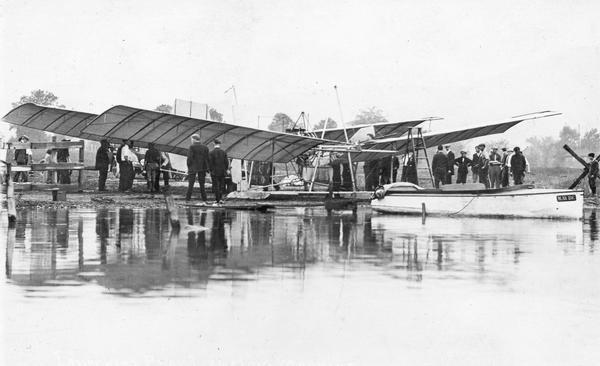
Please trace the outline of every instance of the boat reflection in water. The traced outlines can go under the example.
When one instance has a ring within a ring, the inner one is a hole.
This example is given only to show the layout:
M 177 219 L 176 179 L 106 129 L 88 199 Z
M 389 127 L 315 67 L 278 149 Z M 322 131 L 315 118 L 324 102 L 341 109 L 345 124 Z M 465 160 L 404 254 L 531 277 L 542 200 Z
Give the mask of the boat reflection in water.
M 171 230 L 166 210 L 100 209 L 96 211 L 68 210 L 40 210 L 20 211 L 16 229 L 7 229 L 6 275 L 14 285 L 27 286 L 29 296 L 44 286 L 99 284 L 106 293 L 128 296 L 196 296 L 211 283 L 232 283 L 277 278 L 303 279 L 307 268 L 326 268 L 332 276 L 354 272 L 410 281 L 462 279 L 489 280 L 502 284 L 511 280 L 515 268 L 527 253 L 544 250 L 545 246 L 560 246 L 563 251 L 593 250 L 599 238 L 596 212 L 587 212 L 584 221 L 508 220 L 465 218 L 428 218 L 424 225 L 418 217 L 404 217 L 373 214 L 368 209 L 330 214 L 319 208 L 294 208 L 265 213 L 222 210 L 189 210 L 180 212 L 184 222 L 180 231 Z

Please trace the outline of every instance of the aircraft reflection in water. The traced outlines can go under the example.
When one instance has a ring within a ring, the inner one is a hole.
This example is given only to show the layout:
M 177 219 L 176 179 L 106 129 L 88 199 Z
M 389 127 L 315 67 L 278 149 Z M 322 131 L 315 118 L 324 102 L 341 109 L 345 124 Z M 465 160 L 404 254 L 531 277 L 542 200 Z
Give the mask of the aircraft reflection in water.
M 372 215 L 369 209 L 360 209 L 355 215 L 348 212 L 328 214 L 320 208 L 292 208 L 267 213 L 221 210 L 189 210 L 179 215 L 187 222 L 179 232 L 171 230 L 165 209 L 100 209 L 96 211 L 40 210 L 20 211 L 16 229 L 7 229 L 6 274 L 11 283 L 28 287 L 33 294 L 42 286 L 79 285 L 92 282 L 103 286 L 108 293 L 127 295 L 166 296 L 192 296 L 196 293 L 185 289 L 203 289 L 211 283 L 290 278 L 302 279 L 306 271 L 317 265 L 325 267 L 331 275 L 370 271 L 386 277 L 414 281 L 462 278 L 503 282 L 510 281 L 511 271 L 532 251 L 542 250 L 544 246 L 559 246 L 565 252 L 587 250 L 592 254 L 599 238 L 596 212 L 586 212 L 585 221 L 514 220 L 431 218 L 423 225 L 420 217 Z

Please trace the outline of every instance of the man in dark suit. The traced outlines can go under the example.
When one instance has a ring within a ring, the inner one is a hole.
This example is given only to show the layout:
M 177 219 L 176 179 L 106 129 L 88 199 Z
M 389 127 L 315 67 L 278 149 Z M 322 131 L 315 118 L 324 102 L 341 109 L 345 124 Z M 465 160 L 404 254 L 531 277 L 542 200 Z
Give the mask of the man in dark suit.
M 404 162 L 402 174 L 402 182 L 408 182 L 413 184 L 418 185 L 418 181 L 416 161 L 414 155 L 411 150 L 404 158 Z
M 479 180 L 479 161 L 481 152 L 479 144 L 475 149 L 475 152 L 472 157 L 472 163 L 471 168 L 473 175 L 473 180 L 472 178 L 473 183 L 477 183 Z
M 159 187 L 160 167 L 161 163 L 161 154 L 156 148 L 154 143 L 149 143 L 148 148 L 145 154 L 144 162 L 147 177 L 148 187 L 151 192 L 159 192 L 160 188 Z
M 443 151 L 443 146 L 439 145 L 437 149 L 437 153 L 433 156 L 432 167 L 434 178 L 434 182 L 435 188 L 439 188 L 440 183 L 445 184 L 448 170 L 448 160 L 446 156 Z
M 594 154 L 593 152 L 588 154 L 589 166 L 588 181 L 591 192 L 594 197 L 593 197 L 595 200 L 596 190 L 596 180 L 599 174 L 599 164 L 598 160 L 595 159 L 595 152 Z
M 201 197 L 205 204 L 207 200 L 205 188 L 205 177 L 210 168 L 209 159 L 209 151 L 207 147 L 200 142 L 200 134 L 194 134 L 191 136 L 192 144 L 188 151 L 187 157 L 188 177 L 188 188 L 186 196 L 186 201 L 190 201 L 194 184 L 197 176 L 200 187 Z
M 446 184 L 452 184 L 452 178 L 454 174 L 454 169 L 455 155 L 450 149 L 450 145 L 446 145 L 445 147 L 446 151 L 446 155 L 448 160 L 448 170 L 447 175 Z
M 457 179 L 456 183 L 459 184 L 465 184 L 467 179 L 468 172 L 468 168 L 472 163 L 471 159 L 467 158 L 466 156 L 467 152 L 465 151 L 461 151 L 461 157 L 455 159 L 454 164 L 459 167 L 458 168 L 457 174 Z
M 514 154 L 510 160 L 510 166 L 511 172 L 513 176 L 514 182 L 515 185 L 519 185 L 523 184 L 523 180 L 525 172 L 527 168 L 527 162 L 519 147 L 514 147 Z
M 222 196 L 225 191 L 225 177 L 229 168 L 229 162 L 226 154 L 220 147 L 221 142 L 216 138 L 214 141 L 214 148 L 209 154 L 209 163 L 211 175 L 213 191 L 215 195 L 215 205 L 222 203 Z
M 480 153 L 478 166 L 479 174 L 479 183 L 484 184 L 486 189 L 490 189 L 489 170 L 489 159 L 485 155 L 485 145 L 480 143 L 479 147 Z
M 503 147 L 502 150 L 501 171 L 501 186 L 506 188 L 509 184 L 509 166 L 508 164 L 509 154 L 506 147 Z
M 100 141 L 100 146 L 97 151 L 96 156 L 95 168 L 99 171 L 99 178 L 98 191 L 106 191 L 106 185 L 107 175 L 111 164 L 113 159 L 113 155 L 108 140 L 104 139 Z

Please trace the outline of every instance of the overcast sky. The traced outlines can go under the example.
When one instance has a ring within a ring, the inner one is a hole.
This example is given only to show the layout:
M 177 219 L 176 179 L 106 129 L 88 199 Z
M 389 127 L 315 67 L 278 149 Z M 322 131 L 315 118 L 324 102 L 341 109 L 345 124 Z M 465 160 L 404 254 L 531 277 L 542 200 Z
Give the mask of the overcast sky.
M 345 120 L 351 120 L 360 109 L 377 105 L 390 121 L 429 116 L 445 117 L 433 128 L 456 127 L 494 121 L 529 112 L 549 109 L 564 112 L 562 116 L 523 124 L 510 131 L 514 139 L 533 134 L 554 135 L 565 124 L 584 130 L 600 125 L 600 1 L 340 1 L 59 1 L 0 1 L 2 37 L 0 113 L 4 115 L 19 97 L 39 88 L 54 92 L 69 109 L 99 113 L 117 103 L 151 109 L 162 103 L 171 104 L 176 97 L 214 105 L 231 121 L 232 95 L 223 92 L 235 84 L 240 105 L 236 114 L 240 123 L 256 126 L 259 114 L 264 129 L 274 113 L 283 112 L 295 119 L 301 111 L 308 112 L 313 123 L 328 116 L 340 119 L 333 85 L 338 85 Z

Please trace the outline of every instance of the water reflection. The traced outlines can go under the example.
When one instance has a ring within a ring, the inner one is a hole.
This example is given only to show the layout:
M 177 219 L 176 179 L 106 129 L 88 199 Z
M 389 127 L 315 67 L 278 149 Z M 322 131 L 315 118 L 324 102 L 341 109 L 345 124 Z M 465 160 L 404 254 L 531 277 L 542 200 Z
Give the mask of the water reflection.
M 468 280 L 492 282 L 501 285 L 509 284 L 516 268 L 544 250 L 544 246 L 560 246 L 566 255 L 585 247 L 591 255 L 598 240 L 598 225 L 595 211 L 587 212 L 584 221 L 502 220 L 466 218 L 459 219 L 431 218 L 423 225 L 420 218 L 378 215 L 372 216 L 369 209 L 330 213 L 318 208 L 294 208 L 265 213 L 223 210 L 187 210 L 179 215 L 186 220 L 180 231 L 171 229 L 166 211 L 159 209 L 136 210 L 130 209 L 100 209 L 96 211 L 66 210 L 20 210 L 17 226 L 11 229 L 3 227 L 1 234 L 7 238 L 6 253 L 6 275 L 12 284 L 26 287 L 31 295 L 48 286 L 79 285 L 93 283 L 102 286 L 107 293 L 130 296 L 197 296 L 211 284 L 228 283 L 285 278 L 303 279 L 307 270 L 324 267 L 328 276 L 344 276 L 354 273 L 364 277 L 379 276 L 379 280 L 398 279 L 415 284 L 431 281 Z

